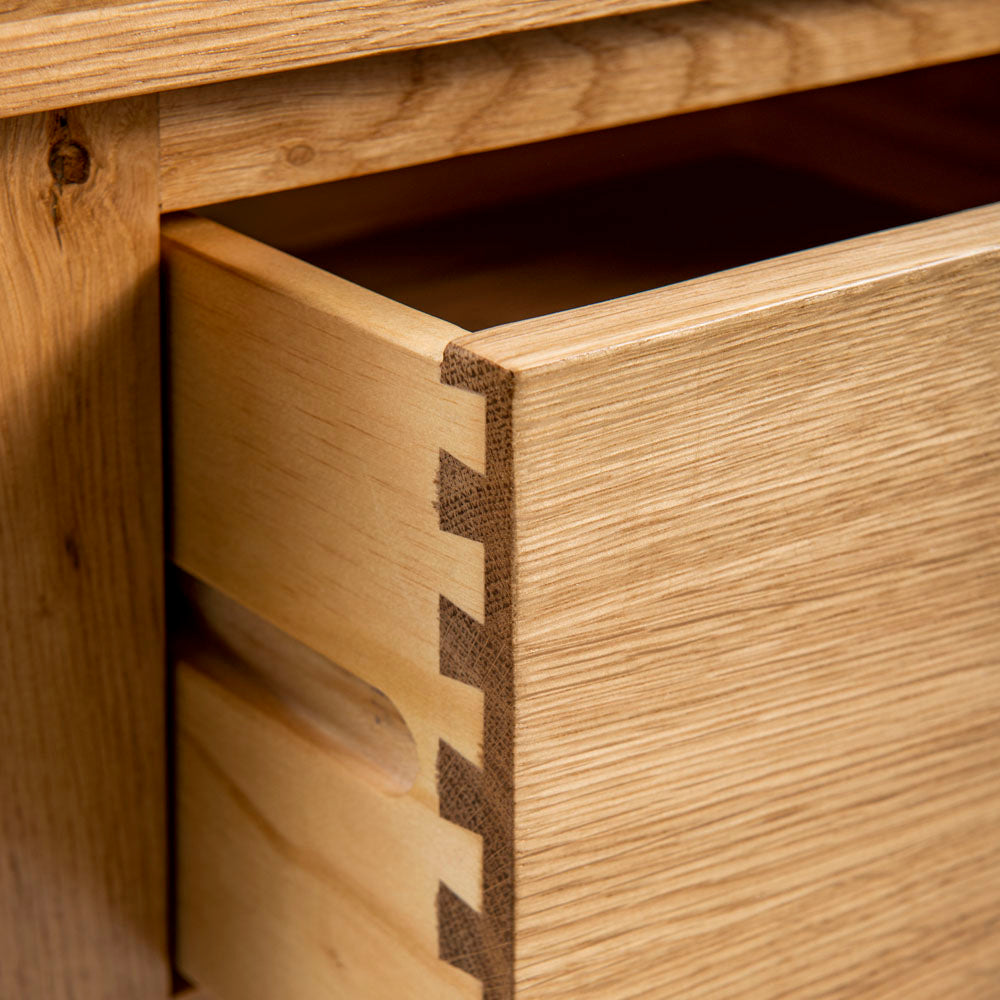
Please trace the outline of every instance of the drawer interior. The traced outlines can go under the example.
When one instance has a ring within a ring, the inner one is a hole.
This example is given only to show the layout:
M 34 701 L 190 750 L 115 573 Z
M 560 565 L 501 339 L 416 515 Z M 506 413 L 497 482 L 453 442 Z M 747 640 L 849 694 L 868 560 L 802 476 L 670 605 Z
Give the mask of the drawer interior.
M 1000 58 L 986 59 L 704 112 L 211 207 L 205 214 L 368 288 L 472 330 L 606 300 L 795 251 L 1000 200 Z
M 205 214 L 363 286 L 471 330 L 581 306 L 1000 199 L 1000 58 L 994 57 L 772 99 L 213 206 Z

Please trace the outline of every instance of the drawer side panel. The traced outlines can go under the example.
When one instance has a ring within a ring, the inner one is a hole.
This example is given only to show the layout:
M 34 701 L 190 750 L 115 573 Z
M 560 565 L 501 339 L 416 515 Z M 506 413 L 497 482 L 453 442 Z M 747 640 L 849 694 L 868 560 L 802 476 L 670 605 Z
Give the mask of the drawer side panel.
M 440 505 L 436 483 L 443 451 L 464 469 L 462 483 L 494 479 L 486 462 L 486 399 L 481 393 L 441 382 L 442 356 L 458 329 L 341 280 L 205 220 L 182 217 L 165 223 L 166 298 L 168 307 L 172 557 L 189 575 L 221 592 L 214 600 L 238 625 L 250 613 L 263 621 L 246 633 L 255 644 L 228 643 L 236 663 L 219 663 L 206 645 L 184 652 L 178 671 L 179 960 L 183 972 L 224 1000 L 321 1000 L 332 993 L 377 999 L 419 995 L 469 1000 L 483 991 L 468 966 L 441 961 L 437 908 L 443 883 L 465 913 L 482 910 L 485 823 L 461 811 L 469 787 L 439 781 L 437 770 L 442 745 L 465 763 L 463 773 L 493 775 L 496 768 L 483 758 L 484 688 L 467 683 L 469 670 L 441 671 L 442 601 L 470 635 L 498 636 L 496 606 L 486 594 L 484 564 L 493 543 L 463 515 L 461 534 L 441 529 L 455 503 Z M 412 736 L 417 771 L 370 777 L 380 758 L 349 762 L 359 732 L 322 733 L 353 717 L 334 688 L 359 688 L 349 677 L 379 690 L 368 702 L 388 737 L 383 694 Z

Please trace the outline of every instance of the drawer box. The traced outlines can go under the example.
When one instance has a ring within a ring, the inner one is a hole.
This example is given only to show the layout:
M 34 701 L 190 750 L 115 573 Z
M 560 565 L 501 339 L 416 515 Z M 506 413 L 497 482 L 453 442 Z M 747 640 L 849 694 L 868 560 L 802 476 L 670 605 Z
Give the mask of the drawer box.
M 1000 738 L 1000 206 L 988 205 L 600 302 L 610 267 L 568 294 L 522 234 L 524 267 L 477 284 L 466 261 L 486 238 L 466 220 L 469 248 L 449 243 L 437 284 L 414 236 L 380 260 L 377 242 L 329 253 L 443 306 L 439 314 L 502 315 L 574 294 L 590 304 L 470 331 L 203 218 L 175 216 L 163 225 L 169 331 L 173 554 L 216 640 L 184 646 L 178 661 L 178 947 L 181 970 L 225 1000 L 414 997 L 983 997 L 1000 975 Z M 830 196 L 825 211 L 832 226 L 854 210 Z M 722 199 L 723 181 L 707 167 L 674 177 L 709 179 Z M 444 220 L 438 243 L 464 227 Z

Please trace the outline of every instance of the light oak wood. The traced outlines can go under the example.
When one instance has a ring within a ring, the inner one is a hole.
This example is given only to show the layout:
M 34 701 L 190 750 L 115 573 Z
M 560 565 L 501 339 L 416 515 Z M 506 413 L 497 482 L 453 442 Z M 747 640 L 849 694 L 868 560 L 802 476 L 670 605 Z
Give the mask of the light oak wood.
M 442 595 L 475 626 L 486 610 L 483 543 L 439 530 L 437 485 L 442 447 L 479 470 L 485 461 L 485 405 L 481 396 L 440 383 L 441 353 L 458 328 L 391 302 L 203 219 L 181 217 L 164 225 L 170 331 L 172 555 L 179 565 L 384 693 L 399 710 L 415 741 L 418 771 L 410 789 L 392 795 L 344 765 L 343 755 L 290 727 L 271 701 L 247 697 L 190 658 L 179 674 L 179 956 L 181 972 L 225 998 L 328 997 L 331 990 L 374 998 L 407 995 L 474 997 L 482 990 L 473 977 L 438 958 L 438 897 L 442 885 L 471 913 L 481 905 L 483 849 L 479 835 L 443 819 L 436 768 L 443 743 L 475 767 L 482 755 L 484 700 L 481 689 L 441 673 L 439 638 Z
M 873 281 L 884 275 L 911 273 L 938 263 L 974 255 L 995 244 L 998 207 L 987 206 L 938 219 L 815 248 L 803 253 L 764 261 L 660 289 L 485 330 L 462 338 L 456 342 L 478 353 L 487 353 L 488 360 L 517 375 L 557 365 L 568 358 L 611 351 L 664 337 L 665 332 L 692 329 L 709 322 L 734 321 L 741 315 L 754 315 L 787 299 L 807 301 L 832 289 Z M 845 250 L 853 249 L 850 274 L 845 276 Z
M 400 794 L 411 788 L 419 769 L 413 737 L 395 705 L 382 692 L 295 640 L 214 589 L 185 574 L 179 574 L 174 586 L 176 600 L 173 627 L 180 658 L 188 651 L 220 683 L 256 702 L 273 714 L 280 714 L 290 725 L 307 729 L 327 749 L 387 793 Z
M 462 339 L 463 348 L 516 373 L 513 400 L 515 511 L 514 731 L 516 995 L 534 998 L 656 996 L 982 998 L 1000 978 L 1000 451 L 1000 207 L 996 206 Z
M 348 762 L 296 709 L 321 698 L 297 685 L 293 705 L 255 687 L 202 646 L 183 656 L 180 684 L 183 966 L 235 999 L 257 988 L 312 997 L 314 984 L 397 996 L 413 975 L 487 998 L 660 995 L 977 997 L 997 973 L 1000 543 L 997 534 L 1000 206 L 844 242 L 472 335 L 203 220 L 168 221 L 177 559 L 192 571 L 368 683 L 385 690 L 416 739 L 418 774 L 412 789 L 386 786 Z M 439 241 L 418 238 L 419 266 L 379 244 L 370 276 L 407 288 L 407 273 L 444 283 L 424 308 L 450 311 L 465 250 L 494 235 L 467 218 Z M 740 207 L 708 227 L 725 253 L 774 254 L 781 227 Z M 698 235 L 676 224 L 656 266 L 697 257 Z M 534 237 L 522 241 L 525 282 L 555 283 Z M 369 838 L 376 857 L 407 858 L 411 877 L 364 864 L 357 850 Z M 292 696 L 280 643 L 258 673 Z M 790 243 L 827 232 L 818 207 Z M 608 271 L 634 265 L 609 237 Z M 411 860 L 411 837 L 448 850 Z M 261 913 L 256 899 L 278 893 L 281 915 Z M 861 194 L 857 220 L 883 217 Z M 344 265 L 356 269 L 359 243 L 341 248 Z M 502 280 L 487 282 L 483 296 L 506 299 Z M 349 810 L 342 819 L 324 792 L 333 788 Z M 839 204 L 828 191 L 820 208 L 840 217 Z M 351 705 L 321 710 L 326 723 Z
M 0 996 L 59 1000 L 162 997 L 167 993 L 165 836 L 164 677 L 157 278 L 158 243 L 156 102 L 144 98 L 0 122 L 3 184 L 0 195 L 0 580 Z
M 0 117 L 55 107 L 267 73 L 383 52 L 454 41 L 661 6 L 682 0 L 522 0 L 515 4 L 499 1 L 440 0 L 431 8 L 415 0 L 243 0 L 238 5 L 224 0 L 148 0 L 56 3 L 27 0 L 0 13 Z
M 163 206 L 170 210 L 307 185 L 507 146 L 978 56 L 1000 51 L 1000 5 L 991 0 L 899 0 L 890 7 L 861 0 L 708 0 L 673 8 L 323 66 L 306 70 L 163 93 L 161 122 Z
M 234 678 L 240 667 L 227 669 L 214 652 L 194 649 L 177 667 L 178 866 L 177 870 L 178 952 L 181 969 L 222 997 L 270 998 L 276 995 L 307 999 L 337 995 L 382 998 L 405 995 L 471 999 L 479 994 L 474 980 L 438 959 L 434 903 L 442 876 L 455 877 L 463 856 L 474 857 L 467 833 L 439 818 L 429 804 L 410 794 L 391 794 L 361 773 L 307 716 L 292 716 L 247 674 Z

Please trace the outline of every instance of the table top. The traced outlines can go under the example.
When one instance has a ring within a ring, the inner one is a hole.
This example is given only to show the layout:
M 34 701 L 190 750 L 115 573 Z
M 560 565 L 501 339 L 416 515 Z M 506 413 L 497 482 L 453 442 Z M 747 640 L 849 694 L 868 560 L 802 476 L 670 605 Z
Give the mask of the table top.
M 139 3 L 108 0 L 15 0 L 0 7 L 0 117 L 291 69 L 387 51 L 419 47 L 674 5 L 692 0 L 376 0 L 143 0 Z

